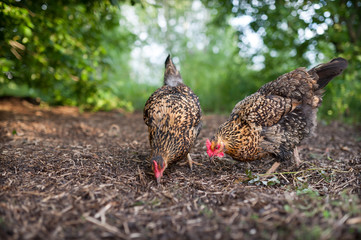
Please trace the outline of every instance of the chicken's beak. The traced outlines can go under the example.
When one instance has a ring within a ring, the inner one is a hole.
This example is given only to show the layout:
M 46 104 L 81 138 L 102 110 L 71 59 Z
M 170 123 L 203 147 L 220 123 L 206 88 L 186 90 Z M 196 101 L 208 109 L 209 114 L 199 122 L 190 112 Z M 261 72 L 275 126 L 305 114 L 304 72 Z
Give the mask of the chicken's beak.
M 161 176 L 160 176 L 156 178 L 157 184 L 159 185 L 161 181 Z

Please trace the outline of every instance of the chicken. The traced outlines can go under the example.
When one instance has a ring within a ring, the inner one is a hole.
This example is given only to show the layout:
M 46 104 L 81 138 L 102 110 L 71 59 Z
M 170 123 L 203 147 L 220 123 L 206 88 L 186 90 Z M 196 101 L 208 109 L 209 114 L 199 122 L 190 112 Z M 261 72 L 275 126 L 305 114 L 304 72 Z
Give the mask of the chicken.
M 153 172 L 156 179 L 159 184 L 164 171 L 168 165 L 183 159 L 187 156 L 191 169 L 193 161 L 188 153 L 194 144 L 196 139 L 200 132 L 202 126 L 201 119 L 201 109 L 198 97 L 194 93 L 189 87 L 184 84 L 180 74 L 174 65 L 169 55 L 165 62 L 164 85 L 153 93 L 146 102 L 143 114 L 145 123 L 148 127 L 150 145 L 151 149 L 150 160 Z
M 227 121 L 220 125 L 214 136 L 206 141 L 207 153 L 212 159 L 216 156 L 223 157 L 225 152 L 234 159 L 241 161 L 251 161 L 259 159 L 267 155 L 271 155 L 281 160 L 285 160 L 294 159 L 299 166 L 300 160 L 298 154 L 297 147 L 305 138 L 313 133 L 316 126 L 316 116 L 318 108 L 322 101 L 323 88 L 327 85 L 330 80 L 341 73 L 346 68 L 348 64 L 346 60 L 342 58 L 336 58 L 327 63 L 321 64 L 307 71 L 305 68 L 299 68 L 283 75 L 279 77 L 275 80 L 264 85 L 255 93 L 249 96 L 237 103 Z

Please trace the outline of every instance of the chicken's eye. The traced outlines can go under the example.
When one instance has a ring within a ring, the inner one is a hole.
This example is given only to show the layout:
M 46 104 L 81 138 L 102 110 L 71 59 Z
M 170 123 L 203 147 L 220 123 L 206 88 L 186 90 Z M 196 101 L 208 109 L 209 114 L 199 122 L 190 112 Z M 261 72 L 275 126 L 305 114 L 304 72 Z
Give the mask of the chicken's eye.
M 217 145 L 215 149 L 218 150 L 220 146 L 221 145 Z

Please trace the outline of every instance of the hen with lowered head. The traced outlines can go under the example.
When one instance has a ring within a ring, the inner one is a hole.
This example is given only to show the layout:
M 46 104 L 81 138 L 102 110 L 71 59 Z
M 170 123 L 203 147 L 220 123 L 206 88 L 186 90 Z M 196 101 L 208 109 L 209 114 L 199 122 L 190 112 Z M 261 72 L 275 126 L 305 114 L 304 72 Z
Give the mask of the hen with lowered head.
M 259 159 L 267 155 L 272 155 L 281 160 L 287 160 L 293 157 L 297 164 L 300 162 L 298 154 L 297 147 L 303 139 L 313 133 L 316 126 L 316 116 L 318 108 L 322 101 L 323 88 L 336 76 L 342 73 L 348 64 L 346 60 L 342 58 L 336 58 L 327 63 L 321 64 L 309 70 L 303 68 L 299 68 L 283 75 L 279 77 L 275 80 L 264 85 L 255 93 L 249 96 L 237 103 L 227 121 L 220 126 L 213 137 L 206 142 L 208 156 L 212 158 L 216 156 L 223 157 L 225 152 L 234 159 L 242 161 L 250 161 Z
M 174 65 L 169 55 L 165 62 L 164 85 L 153 93 L 146 102 L 144 109 L 143 115 L 145 123 L 148 127 L 150 145 L 151 149 L 150 160 L 153 172 L 158 183 L 159 183 L 164 171 L 168 165 L 183 159 L 187 156 L 190 165 L 192 168 L 192 162 L 189 152 L 201 130 L 201 109 L 198 97 L 194 93 L 189 87 L 184 84 L 181 75 Z

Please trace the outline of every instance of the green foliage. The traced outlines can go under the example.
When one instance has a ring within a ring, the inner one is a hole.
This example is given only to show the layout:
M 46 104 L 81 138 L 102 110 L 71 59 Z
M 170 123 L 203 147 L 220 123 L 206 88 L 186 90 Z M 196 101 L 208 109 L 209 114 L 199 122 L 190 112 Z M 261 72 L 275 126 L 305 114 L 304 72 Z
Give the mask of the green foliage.
M 104 70 L 109 68 L 104 43 L 108 44 L 125 54 L 129 54 L 130 50 L 129 43 L 133 36 L 126 30 L 119 31 L 116 27 L 120 19 L 119 8 L 106 1 L 52 1 L 45 3 L 41 1 L 0 2 L 1 35 L 0 40 L 0 85 L 16 90 L 26 86 L 28 90 L 27 95 L 35 96 L 53 104 L 78 105 L 86 109 L 98 109 L 130 106 L 127 101 L 119 99 L 112 91 L 112 86 L 107 85 L 107 81 L 102 74 Z M 117 32 L 112 39 L 103 40 L 104 32 L 115 31 L 116 28 Z
M 246 60 L 241 58 L 237 53 L 234 38 L 234 32 L 231 28 L 225 29 L 214 29 L 208 33 L 211 40 L 207 49 L 200 51 L 195 50 L 186 53 L 184 59 L 181 63 L 182 75 L 186 84 L 190 86 L 196 93 L 199 96 L 202 108 L 206 112 L 230 112 L 233 108 L 235 104 L 246 96 L 251 92 L 257 90 L 257 81 L 243 81 L 252 78 L 252 72 L 247 70 Z M 225 41 L 221 44 L 215 42 L 223 36 Z M 217 52 L 213 51 L 217 48 Z
M 162 85 L 163 63 L 167 55 L 171 54 L 185 81 L 200 98 L 203 112 L 230 112 L 235 104 L 267 82 L 273 80 L 280 75 L 301 66 L 309 67 L 338 56 L 348 59 L 350 64 L 345 73 L 332 81 L 327 87 L 320 115 L 325 119 L 337 118 L 356 122 L 361 119 L 361 71 L 361 32 L 358 24 L 361 20 L 361 3 L 357 1 L 324 1 L 317 3 L 310 1 L 238 1 L 226 0 L 174 1 L 127 1 L 123 0 L 91 1 L 62 0 L 49 2 L 37 1 L 1 1 L 0 9 L 0 95 L 8 94 L 38 97 L 51 104 L 75 105 L 94 110 L 122 107 L 129 110 L 142 109 L 146 100 L 153 91 Z M 262 44 L 254 49 L 246 38 L 250 31 L 261 37 Z M 250 24 L 231 24 L 233 20 L 249 15 Z M 139 53 L 135 60 L 134 53 L 143 49 L 153 54 L 146 56 Z
M 259 185 L 263 184 L 265 186 L 271 186 L 275 185 L 280 184 L 280 181 L 276 175 L 274 175 L 270 177 L 266 177 L 255 174 L 253 174 L 250 170 L 246 170 L 246 174 L 248 178 L 247 183 L 253 185 Z
M 147 37 L 145 44 L 156 42 L 166 49 L 163 59 L 169 53 L 176 57 L 176 63 L 180 68 L 184 80 L 196 93 L 200 99 L 202 107 L 205 112 L 229 112 L 237 102 L 258 89 L 261 85 L 276 78 L 280 75 L 301 66 L 311 67 L 318 63 L 327 61 L 337 56 L 344 57 L 349 60 L 350 65 L 343 75 L 333 80 L 326 88 L 325 98 L 319 114 L 325 119 L 333 118 L 348 119 L 355 121 L 361 118 L 360 111 L 361 85 L 358 79 L 361 52 L 359 50 L 360 43 L 357 37 L 352 42 L 349 38 L 350 32 L 358 26 L 353 22 L 349 22 L 347 17 L 350 13 L 354 19 L 359 19 L 358 12 L 352 8 L 353 15 L 348 10 L 356 3 L 348 4 L 342 3 L 340 9 L 337 2 L 322 3 L 281 1 L 274 3 L 259 1 L 240 1 L 236 6 L 234 1 L 208 0 L 201 1 L 209 10 L 204 16 L 201 22 L 197 22 L 197 13 L 192 7 L 191 2 L 176 1 L 172 2 L 160 3 L 156 6 L 148 6 L 144 9 L 139 9 L 137 13 L 142 25 L 146 27 Z M 262 37 L 263 45 L 258 50 L 252 49 L 244 39 L 247 33 L 245 27 L 239 26 L 235 28 L 230 25 L 230 19 L 246 15 L 251 16 L 253 21 L 247 27 Z M 187 24 L 196 24 L 201 25 L 207 23 L 195 33 L 191 31 L 193 27 L 180 31 L 178 27 Z M 255 57 L 263 57 L 263 67 L 259 70 L 260 65 L 254 65 Z M 164 70 L 162 66 L 149 63 L 151 67 L 155 71 Z M 165 26 L 161 26 L 156 19 L 163 15 L 165 20 Z M 144 103 L 143 96 L 151 95 L 151 91 L 141 91 L 145 93 L 137 99 Z M 159 72 L 157 79 L 163 78 Z M 348 53 L 354 49 L 352 56 Z M 159 80 L 157 87 L 162 86 Z M 254 54 L 246 53 L 254 51 Z

